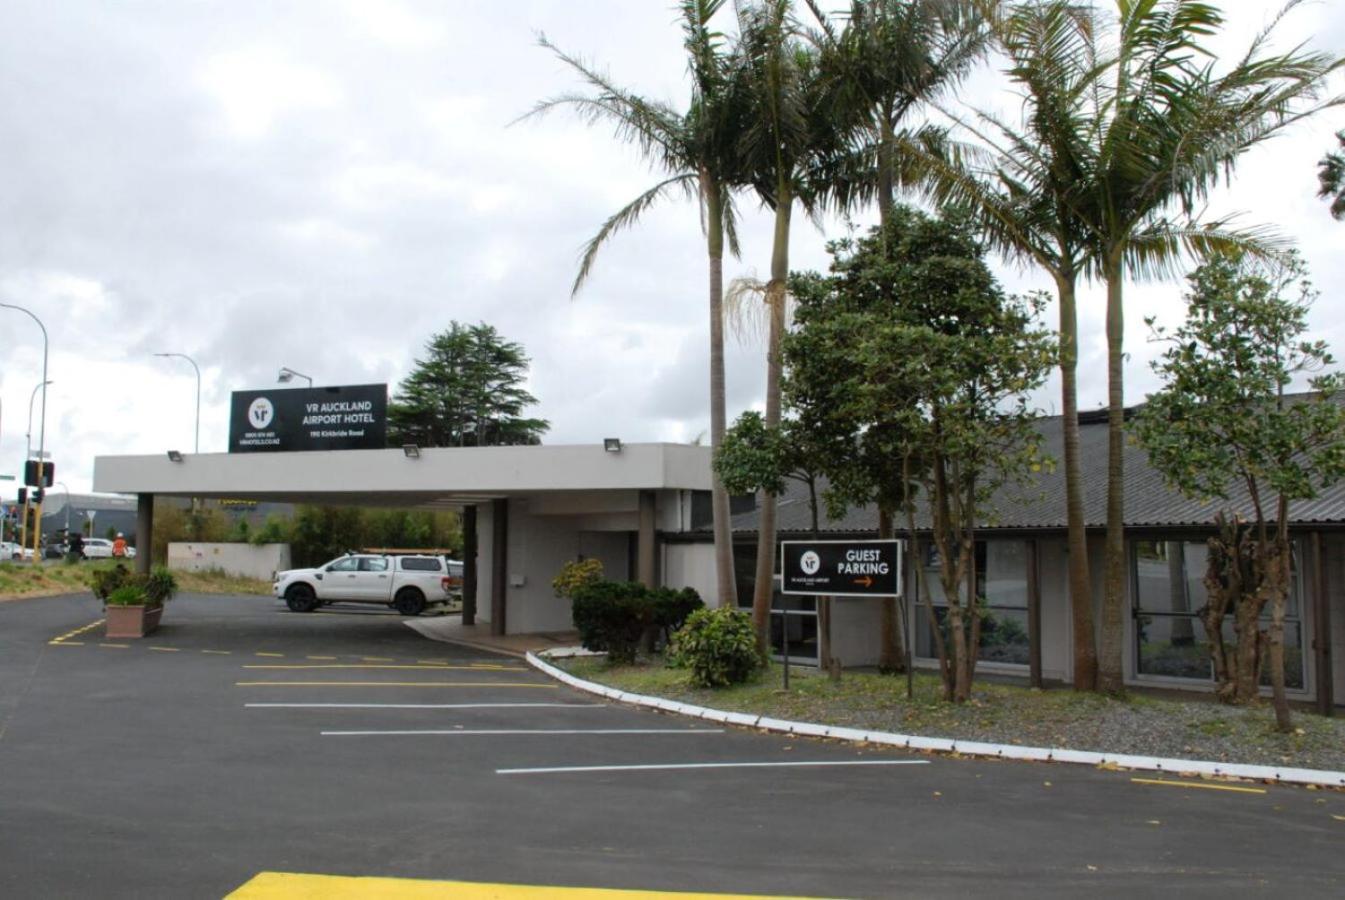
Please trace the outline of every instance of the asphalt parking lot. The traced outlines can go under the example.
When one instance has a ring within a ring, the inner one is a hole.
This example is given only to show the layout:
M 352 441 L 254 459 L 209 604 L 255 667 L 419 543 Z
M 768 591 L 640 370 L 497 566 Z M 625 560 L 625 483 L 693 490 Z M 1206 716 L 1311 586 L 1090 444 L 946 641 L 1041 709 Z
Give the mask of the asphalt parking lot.
M 96 626 L 101 608 L 88 596 L 0 603 L 0 897 L 223 897 L 265 872 L 656 890 L 840 896 L 1223 896 L 1232 891 L 1293 890 L 1298 897 L 1345 894 L 1345 794 L 1257 785 L 1204 784 L 1073 767 L 951 759 L 760 734 L 604 703 L 557 685 L 516 660 L 426 640 L 389 612 L 357 610 L 294 614 L 269 597 L 187 596 L 174 600 L 158 633 L 141 641 L 107 641 Z

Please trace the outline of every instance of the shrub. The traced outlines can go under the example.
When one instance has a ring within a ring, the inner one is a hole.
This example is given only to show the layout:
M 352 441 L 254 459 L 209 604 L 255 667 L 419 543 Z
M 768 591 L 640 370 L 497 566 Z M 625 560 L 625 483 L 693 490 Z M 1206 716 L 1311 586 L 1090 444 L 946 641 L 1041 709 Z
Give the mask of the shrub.
M 94 570 L 91 574 L 90 586 L 94 594 L 101 600 L 105 602 L 110 602 L 110 595 L 118 589 L 128 584 L 132 576 L 131 571 L 120 562 L 111 568 Z
M 597 581 L 585 585 L 576 590 L 572 598 L 573 621 L 585 648 L 597 652 L 606 651 L 610 663 L 628 663 L 634 661 L 640 640 L 653 618 L 653 607 L 648 597 L 648 590 L 640 583 Z
M 143 587 L 148 600 L 152 605 L 160 605 L 170 600 L 177 590 L 178 585 L 174 576 L 166 566 L 160 565 L 154 567 L 149 575 L 143 578 Z
M 594 558 L 570 561 L 564 564 L 552 582 L 553 591 L 558 598 L 567 598 L 572 599 L 577 591 L 586 586 L 603 580 L 604 569 L 601 561 Z
M 126 606 L 149 605 L 148 597 L 144 588 L 135 584 L 127 583 L 120 586 L 111 591 L 105 600 L 108 606 Z
M 670 643 L 672 634 L 681 628 L 691 614 L 697 610 L 705 607 L 696 589 L 688 587 L 678 590 L 664 587 L 651 590 L 648 595 L 652 608 L 652 626 L 661 631 L 664 644 Z
M 684 625 L 674 636 L 671 656 L 675 663 L 690 667 L 692 684 L 702 687 L 728 686 L 745 682 L 753 677 L 766 665 L 766 661 L 758 649 L 755 632 L 749 614 L 732 608 L 698 609 L 688 617 Z

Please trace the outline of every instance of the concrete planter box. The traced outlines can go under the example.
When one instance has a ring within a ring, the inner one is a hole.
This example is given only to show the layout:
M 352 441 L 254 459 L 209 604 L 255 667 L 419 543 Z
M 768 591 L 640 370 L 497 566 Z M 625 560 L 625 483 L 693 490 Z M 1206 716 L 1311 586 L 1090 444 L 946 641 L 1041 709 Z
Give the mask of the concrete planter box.
M 143 605 L 129 606 L 107 605 L 106 610 L 106 638 L 141 638 L 153 632 L 158 628 L 163 609 L 161 604 L 156 606 L 147 606 Z

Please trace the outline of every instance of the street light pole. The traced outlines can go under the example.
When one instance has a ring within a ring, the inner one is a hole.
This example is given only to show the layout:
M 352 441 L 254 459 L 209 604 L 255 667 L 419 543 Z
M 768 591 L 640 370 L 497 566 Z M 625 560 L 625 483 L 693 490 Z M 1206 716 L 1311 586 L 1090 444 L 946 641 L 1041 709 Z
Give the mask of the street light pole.
M 31 439 L 31 433 L 33 406 L 38 390 L 51 383 L 50 379 L 35 386 L 30 396 L 27 431 L 25 435 L 26 441 L 25 458 L 25 469 L 28 459 L 32 458 Z M 30 504 L 27 493 L 25 496 L 22 518 L 20 525 L 20 547 L 27 547 L 28 523 Z
M 68 536 L 70 521 L 70 493 L 67 485 L 62 481 L 54 482 L 65 490 L 65 530 Z
M 283 367 L 279 370 L 278 379 L 278 383 L 287 383 L 295 377 L 304 378 L 307 382 L 310 389 L 313 385 L 313 379 L 309 376 L 288 367 Z
M 184 359 L 192 365 L 196 375 L 196 409 L 194 453 L 199 454 L 199 432 L 200 410 L 201 380 L 199 367 L 193 359 L 185 354 L 164 352 L 166 353 L 154 353 L 158 357 L 172 357 Z
M 43 401 L 40 424 L 39 455 L 37 476 L 39 490 L 44 486 L 45 466 L 45 418 L 47 394 L 46 387 L 50 382 L 48 375 L 49 341 L 47 331 L 39 318 L 28 309 L 12 304 L 0 303 L 0 308 L 8 308 L 25 313 L 37 323 L 42 332 L 44 344 L 43 353 L 42 390 Z M 33 542 L 34 556 L 34 564 L 40 562 L 39 546 L 41 531 L 41 501 L 37 505 L 37 525 Z

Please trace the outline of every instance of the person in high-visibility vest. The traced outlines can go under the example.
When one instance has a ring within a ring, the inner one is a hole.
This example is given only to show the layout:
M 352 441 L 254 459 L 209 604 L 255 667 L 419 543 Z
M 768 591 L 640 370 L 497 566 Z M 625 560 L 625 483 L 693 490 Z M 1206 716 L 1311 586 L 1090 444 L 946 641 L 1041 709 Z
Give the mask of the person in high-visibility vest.
M 112 554 L 114 558 L 126 558 L 127 543 L 122 533 L 118 532 L 112 546 Z

